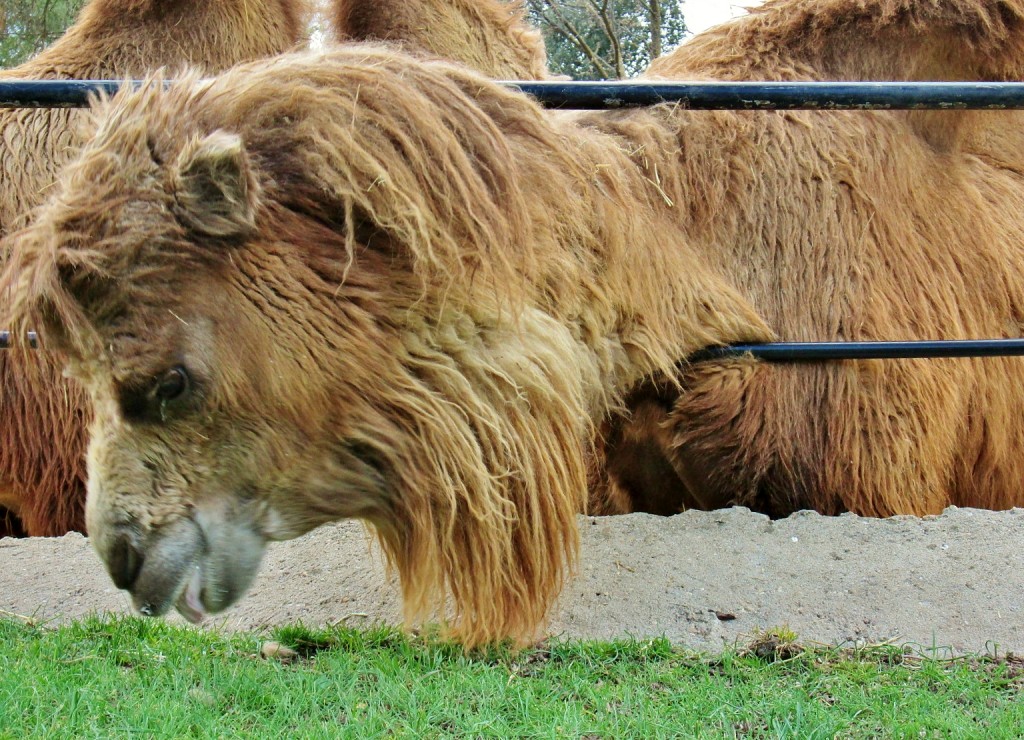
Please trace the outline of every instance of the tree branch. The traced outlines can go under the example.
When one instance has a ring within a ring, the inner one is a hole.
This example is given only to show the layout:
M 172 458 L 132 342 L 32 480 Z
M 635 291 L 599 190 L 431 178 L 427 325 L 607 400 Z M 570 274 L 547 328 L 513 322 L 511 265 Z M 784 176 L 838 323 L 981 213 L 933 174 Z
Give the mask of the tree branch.
M 619 80 L 626 77 L 620 39 L 615 24 L 614 16 L 609 11 L 609 0 L 602 0 L 598 6 L 597 0 L 588 0 L 592 10 L 596 15 L 611 46 L 612 60 L 615 70 L 615 75 Z
M 601 76 L 609 77 L 615 70 L 586 40 L 583 34 L 569 18 L 563 13 L 556 0 L 529 0 L 529 6 L 550 26 L 570 40 L 584 55 Z

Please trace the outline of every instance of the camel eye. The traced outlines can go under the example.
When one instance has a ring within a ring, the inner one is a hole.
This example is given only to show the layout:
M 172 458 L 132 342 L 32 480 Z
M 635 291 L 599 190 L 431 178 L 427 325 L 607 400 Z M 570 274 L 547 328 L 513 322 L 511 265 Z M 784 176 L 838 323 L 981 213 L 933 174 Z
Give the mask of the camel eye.
M 189 386 L 189 376 L 184 367 L 177 366 L 168 370 L 159 381 L 155 388 L 155 398 L 163 403 L 177 399 L 187 391 Z

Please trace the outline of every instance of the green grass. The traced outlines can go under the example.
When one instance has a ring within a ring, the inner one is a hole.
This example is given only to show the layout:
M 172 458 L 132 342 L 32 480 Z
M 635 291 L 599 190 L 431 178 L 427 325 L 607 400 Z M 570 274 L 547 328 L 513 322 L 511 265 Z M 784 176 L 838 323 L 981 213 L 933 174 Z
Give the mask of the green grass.
M 863 650 L 801 649 L 767 635 L 753 648 L 704 657 L 676 649 L 665 641 L 555 642 L 518 653 L 500 648 L 466 655 L 457 647 L 384 629 L 315 631 L 297 627 L 278 630 L 272 638 L 298 652 L 291 660 L 259 657 L 266 635 L 232 635 L 171 626 L 160 621 L 126 618 L 104 621 L 93 619 L 59 628 L 0 619 L 0 737 L 276 737 L 639 737 L 1019 737 L 1024 727 L 1023 666 L 1018 660 L 987 657 L 939 660 L 890 646 Z

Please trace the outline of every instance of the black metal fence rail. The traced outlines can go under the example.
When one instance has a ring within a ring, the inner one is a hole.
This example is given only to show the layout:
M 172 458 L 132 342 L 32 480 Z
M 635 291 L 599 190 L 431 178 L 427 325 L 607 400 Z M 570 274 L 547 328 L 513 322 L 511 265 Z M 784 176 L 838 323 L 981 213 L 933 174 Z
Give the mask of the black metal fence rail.
M 989 339 L 985 340 L 951 340 L 860 342 L 783 342 L 756 344 L 740 344 L 707 348 L 689 356 L 688 361 L 695 362 L 727 358 L 749 354 L 762 360 L 772 362 L 815 362 L 819 361 L 958 358 L 1005 356 L 1024 356 L 1024 339 Z
M 674 102 L 694 110 L 930 110 L 1024 110 L 1024 83 L 1014 82 L 665 82 L 632 81 L 624 82 L 507 81 L 500 83 L 531 95 L 546 107 L 589 110 L 631 108 Z M 744 344 L 707 348 L 690 356 L 689 361 L 711 360 L 748 354 L 766 361 L 783 362 L 886 359 L 1024 356 L 1024 339 L 990 339 L 980 340 L 881 342 L 827 342 Z M 112 95 L 124 84 L 141 85 L 139 81 L 104 80 L 16 81 L 0 81 L 0 108 L 33 107 L 85 107 L 91 95 L 101 92 Z M 8 331 L 0 331 L 0 350 L 12 346 Z M 31 347 L 38 346 L 35 332 L 29 332 L 27 339 Z
M 693 110 L 897 110 L 929 109 L 952 110 L 978 109 L 1001 110 L 1024 109 L 1024 83 L 871 82 L 599 82 L 504 82 L 532 96 L 548 108 L 609 109 L 646 106 L 666 102 L 677 102 Z
M 675 102 L 695 110 L 741 109 L 746 110 L 903 110 L 926 109 L 953 110 L 977 109 L 1000 110 L 1024 109 L 1024 82 L 654 82 L 642 81 L 608 82 L 505 81 L 501 84 L 524 91 L 549 108 L 606 109 L 641 107 L 666 102 Z M 61 80 L 27 81 L 0 81 L 0 108 L 27 107 L 84 107 L 90 95 L 101 91 L 112 95 L 126 82 L 119 80 Z M 140 81 L 126 81 L 134 86 Z

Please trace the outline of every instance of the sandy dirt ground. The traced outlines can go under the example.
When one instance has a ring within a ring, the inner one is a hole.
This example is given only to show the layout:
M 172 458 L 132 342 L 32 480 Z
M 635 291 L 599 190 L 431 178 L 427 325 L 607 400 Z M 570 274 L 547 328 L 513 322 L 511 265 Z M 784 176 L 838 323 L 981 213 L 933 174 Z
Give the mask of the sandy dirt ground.
M 688 513 L 667 519 L 644 515 L 581 519 L 582 564 L 551 615 L 548 633 L 570 637 L 664 636 L 681 645 L 710 653 L 730 644 L 747 643 L 758 630 L 786 626 L 805 643 L 847 644 L 891 641 L 949 653 L 1024 651 L 1024 509 L 1004 513 L 952 508 L 940 517 L 876 519 L 803 513 L 775 522 L 743 509 Z M 227 629 L 259 629 L 300 620 L 309 625 L 399 623 L 400 604 L 395 585 L 385 573 L 380 555 L 359 524 L 327 526 L 295 541 L 272 545 L 251 593 L 231 610 L 208 621 L 208 627 Z M 0 539 L 0 612 L 60 622 L 96 612 L 130 612 L 129 600 L 113 586 L 85 537 L 71 535 L 53 539 Z

